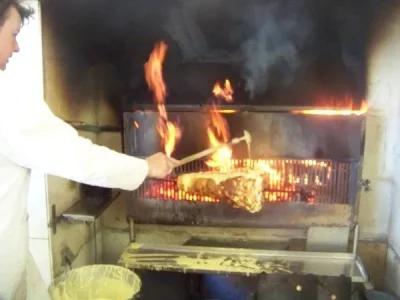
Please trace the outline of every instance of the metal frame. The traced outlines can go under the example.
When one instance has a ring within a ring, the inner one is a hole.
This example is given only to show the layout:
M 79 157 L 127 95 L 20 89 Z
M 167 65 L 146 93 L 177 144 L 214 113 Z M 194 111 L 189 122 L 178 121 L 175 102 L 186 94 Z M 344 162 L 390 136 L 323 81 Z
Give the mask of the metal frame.
M 225 256 L 235 259 L 240 255 L 252 258 L 258 258 L 267 261 L 290 261 L 296 265 L 306 263 L 317 270 L 311 274 L 340 276 L 347 272 L 354 282 L 368 283 L 368 275 L 357 253 L 359 229 L 354 221 L 354 217 L 356 208 L 355 201 L 359 186 L 359 173 L 360 160 L 355 159 L 357 166 L 354 171 L 353 165 L 350 171 L 348 183 L 349 187 L 349 205 L 315 205 L 315 216 L 310 214 L 309 208 L 300 208 L 303 215 L 298 218 L 305 221 L 299 227 L 308 228 L 319 222 L 324 223 L 324 226 L 342 226 L 354 228 L 354 241 L 352 253 L 323 252 L 309 252 L 275 251 L 248 249 L 205 247 L 200 247 L 180 245 L 152 245 L 135 243 L 136 238 L 135 223 L 142 223 L 132 215 L 128 216 L 130 239 L 131 244 L 122 255 L 119 263 L 131 269 L 166 270 L 181 272 L 220 273 L 221 269 L 217 270 L 211 266 L 207 268 L 200 268 L 198 262 L 184 266 L 177 264 L 171 264 L 171 260 L 182 255 L 188 255 L 196 258 L 207 256 L 214 258 Z M 248 112 L 275 112 L 291 114 L 295 111 L 312 109 L 316 107 L 278 107 L 238 105 L 228 106 L 221 106 L 221 111 Z M 190 112 L 207 111 L 212 107 L 205 105 L 168 105 L 168 111 L 179 112 Z M 146 112 L 155 110 L 155 105 L 138 105 L 133 110 Z M 286 207 L 284 202 L 271 208 L 279 207 L 283 210 L 288 209 L 289 214 L 299 210 L 298 207 Z M 279 270 L 279 264 L 274 264 L 275 267 L 262 273 L 287 273 L 288 270 Z M 149 207 L 157 203 L 162 206 L 169 201 L 164 201 L 147 199 Z M 265 227 L 280 228 L 286 228 L 280 223 L 273 223 Z M 330 268 L 332 261 L 343 267 L 337 270 Z M 248 270 L 245 272 L 237 271 L 238 273 L 246 275 L 258 273 L 255 271 Z M 126 153 L 136 155 L 136 153 L 127 152 L 128 146 L 126 139 L 124 143 Z M 234 271 L 222 270 L 223 274 L 234 274 Z M 287 228 L 298 228 L 291 223 Z M 252 228 L 247 224 L 243 224 L 243 228 Z M 362 124 L 360 135 L 365 127 Z M 179 224 L 190 228 L 190 225 Z M 134 135 L 135 142 L 138 136 Z M 134 201 L 129 201 L 130 205 Z M 213 226 L 215 224 L 205 224 Z M 233 224 L 224 224 L 228 226 Z
M 315 110 L 321 108 L 314 106 L 285 106 L 253 105 L 238 105 L 222 104 L 218 107 L 221 111 L 244 112 L 264 112 L 269 113 L 273 112 L 288 113 L 292 114 L 295 112 Z M 191 105 L 180 105 L 168 104 L 167 107 L 168 111 L 181 112 L 192 112 L 207 111 L 214 110 L 215 106 L 207 104 Z M 144 104 L 140 105 L 134 105 L 130 111 L 151 111 L 158 112 L 156 105 L 150 104 Z M 347 107 L 327 107 L 323 109 L 350 109 Z

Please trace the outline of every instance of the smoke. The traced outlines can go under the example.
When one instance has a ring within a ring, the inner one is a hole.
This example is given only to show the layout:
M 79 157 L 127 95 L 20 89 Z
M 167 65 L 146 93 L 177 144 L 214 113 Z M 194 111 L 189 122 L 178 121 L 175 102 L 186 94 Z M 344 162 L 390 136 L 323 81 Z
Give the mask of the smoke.
M 306 5 L 310 1 L 300 0 L 254 0 L 250 1 L 236 0 L 229 1 L 223 0 L 187 0 L 181 5 L 174 7 L 170 13 L 165 29 L 170 36 L 180 47 L 184 61 L 209 62 L 225 63 L 236 66 L 240 71 L 250 96 L 262 93 L 267 89 L 272 69 L 283 77 L 285 82 L 290 82 L 294 77 L 296 71 L 302 63 L 298 53 L 311 35 L 314 23 L 308 14 Z
M 369 30 L 381 7 L 393 0 L 341 0 L 331 1 L 309 0 L 185 0 L 174 5 L 168 15 L 164 29 L 180 49 L 183 62 L 200 62 L 224 64 L 234 67 L 240 74 L 247 92 L 252 99 L 269 91 L 273 92 L 302 85 L 308 93 L 317 93 L 321 90 L 330 93 L 361 95 L 365 92 L 366 63 Z
M 146 86 L 143 82 L 142 66 L 156 42 L 164 40 L 169 47 L 165 71 L 172 75 L 165 78 L 173 78 L 179 90 L 184 86 L 187 91 L 203 97 L 204 87 L 210 85 L 207 79 L 222 74 L 232 77 L 235 91 L 246 100 L 249 94 L 254 101 L 264 101 L 266 94 L 271 104 L 291 97 L 290 92 L 295 90 L 307 100 L 318 94 L 362 94 L 366 91 L 367 55 L 371 24 L 378 14 L 394 0 L 186 0 L 122 0 L 118 1 L 100 0 L 70 1 L 54 0 L 47 3 L 45 17 L 51 15 L 51 26 L 57 30 L 56 35 L 68 40 L 69 47 L 76 57 L 92 62 L 105 60 L 116 65 L 125 82 L 134 82 L 128 88 L 139 90 Z M 193 76 L 187 76 L 182 70 L 189 70 Z M 244 95 L 243 86 L 248 94 Z
M 300 57 L 299 53 L 304 45 L 310 38 L 313 31 L 313 23 L 311 18 L 306 12 L 304 1 L 275 1 L 262 4 L 253 5 L 245 14 L 245 21 L 249 25 L 251 34 L 244 42 L 241 47 L 243 62 L 243 69 L 242 76 L 246 83 L 246 88 L 250 95 L 252 97 L 263 92 L 267 89 L 270 79 L 270 72 L 273 70 L 283 76 L 284 82 L 289 83 L 294 79 L 295 73 L 304 61 Z

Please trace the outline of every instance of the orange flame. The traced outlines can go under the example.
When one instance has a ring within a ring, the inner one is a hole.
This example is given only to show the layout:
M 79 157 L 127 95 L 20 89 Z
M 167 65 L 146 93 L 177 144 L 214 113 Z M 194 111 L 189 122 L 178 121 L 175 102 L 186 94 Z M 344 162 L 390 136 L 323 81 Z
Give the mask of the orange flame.
M 158 131 L 163 141 L 164 145 L 164 149 L 167 156 L 170 157 L 174 150 L 176 145 L 176 143 L 181 137 L 181 131 L 176 125 L 169 121 L 159 122 L 157 128 Z
M 233 90 L 231 86 L 230 81 L 227 79 L 226 79 L 223 87 L 222 88 L 218 82 L 214 85 L 213 92 L 213 94 L 218 97 L 223 99 L 228 102 L 232 102 L 233 100 Z
M 222 115 L 220 110 L 218 110 L 215 103 L 212 104 L 213 108 L 210 112 L 210 116 L 209 123 L 207 128 L 207 132 L 209 139 L 211 147 L 218 147 L 220 144 L 228 142 L 230 138 L 229 130 L 227 121 Z M 206 163 L 210 167 L 214 168 L 218 168 L 222 171 L 226 171 L 230 168 L 232 153 L 232 149 L 228 145 L 217 150 Z M 229 102 L 233 101 L 233 90 L 229 81 L 230 80 L 226 80 L 223 89 L 218 82 L 214 85 L 213 94 L 217 97 Z
M 180 128 L 175 124 L 168 120 L 168 118 L 165 106 L 165 100 L 167 93 L 167 89 L 163 78 L 162 67 L 165 57 L 167 49 L 167 45 L 162 41 L 154 46 L 155 47 L 151 53 L 149 59 L 144 65 L 145 77 L 147 83 L 150 89 L 153 93 L 159 114 L 157 129 L 162 141 L 166 155 L 171 156 L 177 142 L 181 138 L 182 132 Z
M 218 137 L 222 138 L 222 142 L 227 142 L 229 135 L 226 124 L 226 120 L 222 118 L 218 112 L 214 111 L 210 114 L 219 117 L 211 117 L 211 121 L 209 127 L 207 128 L 207 132 L 209 139 L 211 147 L 218 147 L 221 143 Z M 229 167 L 232 155 L 232 151 L 230 147 L 226 146 L 217 150 L 206 163 L 209 167 L 216 168 L 227 171 Z M 221 134 L 216 134 L 221 131 Z M 216 121 L 214 124 L 212 120 Z
M 350 108 L 346 109 L 342 109 L 336 108 L 337 109 L 328 108 L 305 110 L 298 110 L 292 111 L 292 113 L 297 114 L 319 115 L 340 115 L 345 116 L 354 115 L 359 116 L 364 114 L 368 111 L 368 107 L 367 102 L 363 101 L 360 109 L 358 110 L 354 110 Z

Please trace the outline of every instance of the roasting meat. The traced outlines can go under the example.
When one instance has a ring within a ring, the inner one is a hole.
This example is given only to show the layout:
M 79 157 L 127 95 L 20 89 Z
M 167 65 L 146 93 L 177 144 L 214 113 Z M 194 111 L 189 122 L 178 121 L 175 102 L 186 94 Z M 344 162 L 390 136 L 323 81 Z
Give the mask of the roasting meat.
M 179 175 L 177 181 L 178 188 L 183 191 L 200 195 L 216 198 L 230 203 L 235 207 L 241 208 L 253 213 L 260 211 L 262 209 L 263 201 L 263 177 L 256 172 L 247 170 L 245 171 L 234 171 L 229 173 L 213 172 L 204 172 L 190 173 Z

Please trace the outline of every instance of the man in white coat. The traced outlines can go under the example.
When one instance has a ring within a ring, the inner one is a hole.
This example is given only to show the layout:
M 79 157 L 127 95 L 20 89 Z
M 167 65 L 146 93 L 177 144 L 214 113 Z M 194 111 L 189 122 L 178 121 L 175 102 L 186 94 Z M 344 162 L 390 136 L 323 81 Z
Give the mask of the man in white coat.
M 105 147 L 94 145 L 91 141 L 79 136 L 76 130 L 55 116 L 43 101 L 31 105 L 18 103 L 7 98 L 7 95 L 0 94 L 0 277 L 0 300 L 22 300 L 26 298 L 26 271 L 28 251 L 27 200 L 31 169 L 37 169 L 45 173 L 70 179 L 75 181 L 92 185 L 129 190 L 134 190 L 140 186 L 146 177 L 153 177 L 162 178 L 171 173 L 177 161 L 161 153 L 156 154 L 145 159 L 141 159 L 115 152 Z M 23 23 L 33 12 L 21 6 L 18 0 L 0 0 L 0 69 L 4 71 L 9 59 L 13 53 L 20 51 L 16 38 Z

